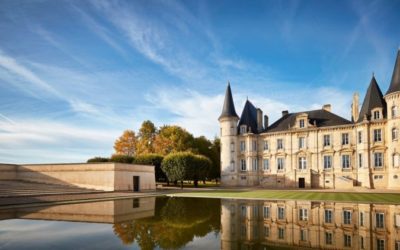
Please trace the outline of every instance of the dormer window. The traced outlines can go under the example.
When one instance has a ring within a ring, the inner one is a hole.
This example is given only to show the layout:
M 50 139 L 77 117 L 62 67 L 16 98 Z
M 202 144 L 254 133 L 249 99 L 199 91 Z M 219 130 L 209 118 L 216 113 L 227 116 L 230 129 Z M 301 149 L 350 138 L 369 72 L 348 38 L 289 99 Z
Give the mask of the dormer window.
M 398 132 L 397 128 L 393 128 L 392 131 L 392 140 L 397 140 L 398 138 Z
M 242 125 L 241 127 L 240 125 L 240 134 L 245 134 L 246 132 L 246 125 Z
M 304 119 L 300 119 L 302 120 L 299 120 L 299 126 L 300 128 L 304 128 L 305 127 L 305 123 Z
M 374 111 L 373 114 L 373 119 L 375 120 L 379 120 L 380 118 L 380 111 Z

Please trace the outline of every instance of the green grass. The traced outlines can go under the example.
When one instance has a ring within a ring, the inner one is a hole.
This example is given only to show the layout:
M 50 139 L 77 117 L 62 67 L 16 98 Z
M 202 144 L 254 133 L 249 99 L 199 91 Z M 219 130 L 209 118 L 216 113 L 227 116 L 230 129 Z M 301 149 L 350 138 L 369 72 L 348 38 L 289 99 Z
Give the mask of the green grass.
M 383 203 L 400 204 L 400 194 L 386 193 L 369 193 L 325 192 L 302 191 L 286 190 L 255 190 L 251 191 L 243 190 L 227 190 L 205 191 L 197 191 L 182 193 L 174 193 L 173 196 L 188 197 L 203 197 L 222 198 L 255 199 L 268 199 L 275 200 L 273 199 L 286 200 L 302 200 L 325 201 L 334 201 L 355 202 L 378 203 Z

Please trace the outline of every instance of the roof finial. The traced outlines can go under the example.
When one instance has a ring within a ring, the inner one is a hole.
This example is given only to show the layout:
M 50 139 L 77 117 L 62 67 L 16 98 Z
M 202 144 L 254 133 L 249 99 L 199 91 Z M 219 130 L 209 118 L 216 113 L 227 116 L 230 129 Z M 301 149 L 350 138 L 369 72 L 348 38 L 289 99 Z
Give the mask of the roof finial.
M 248 96 L 247 94 L 246 99 L 248 102 Z
M 372 71 L 372 77 L 375 77 L 374 71 Z

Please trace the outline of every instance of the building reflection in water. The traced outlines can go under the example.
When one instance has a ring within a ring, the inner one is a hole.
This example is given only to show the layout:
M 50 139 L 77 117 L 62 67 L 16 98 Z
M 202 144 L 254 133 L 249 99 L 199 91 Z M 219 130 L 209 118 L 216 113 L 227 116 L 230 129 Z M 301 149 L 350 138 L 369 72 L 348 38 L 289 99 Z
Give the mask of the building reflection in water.
M 256 201 L 223 199 L 221 203 L 221 249 L 268 249 L 272 247 L 283 247 L 299 249 L 315 248 L 320 249 L 391 249 L 400 250 L 400 205 L 389 205 L 328 202 L 293 201 Z

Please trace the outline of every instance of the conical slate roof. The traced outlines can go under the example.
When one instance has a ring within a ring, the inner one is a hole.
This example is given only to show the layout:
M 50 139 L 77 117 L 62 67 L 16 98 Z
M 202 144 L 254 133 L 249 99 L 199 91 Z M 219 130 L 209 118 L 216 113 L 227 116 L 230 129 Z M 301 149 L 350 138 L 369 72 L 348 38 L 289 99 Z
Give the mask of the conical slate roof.
M 228 81 L 228 85 L 226 91 L 224 103 L 222 112 L 219 118 L 219 119 L 227 117 L 235 117 L 239 118 L 235 110 L 233 99 L 230 86 L 230 84 Z
M 246 125 L 248 131 L 250 127 L 252 133 L 257 133 L 257 110 L 255 106 L 248 100 L 247 100 L 245 104 L 244 108 L 242 112 L 238 126 L 239 129 L 241 125 Z
M 390 85 L 388 90 L 386 93 L 386 95 L 399 91 L 400 91 L 400 48 L 398 51 L 394 69 Z
M 383 117 L 386 117 L 386 103 L 384 99 L 383 100 L 383 95 L 380 89 L 374 76 L 373 76 L 371 80 L 370 84 L 367 90 L 359 116 L 359 118 L 357 122 L 359 122 L 363 121 L 365 114 L 368 118 L 369 116 L 370 118 L 372 109 L 377 108 L 382 108 L 383 112 Z

